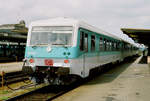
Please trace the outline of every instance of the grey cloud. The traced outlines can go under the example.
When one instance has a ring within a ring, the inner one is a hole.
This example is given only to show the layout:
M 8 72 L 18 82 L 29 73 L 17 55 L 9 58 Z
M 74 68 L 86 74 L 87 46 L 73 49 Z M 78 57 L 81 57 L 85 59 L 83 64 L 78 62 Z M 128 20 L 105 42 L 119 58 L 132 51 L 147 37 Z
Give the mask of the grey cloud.
M 148 28 L 150 20 L 149 21 L 150 14 L 148 13 L 150 9 L 149 5 L 150 1 L 146 0 L 52 0 L 54 1 L 48 0 L 0 0 L 0 13 L 1 11 L 0 18 L 0 24 L 9 23 L 16 23 L 20 20 L 23 19 L 27 22 L 28 26 L 30 22 L 35 20 L 42 19 L 46 19 L 48 18 L 62 16 L 71 17 L 83 20 L 88 23 L 98 27 L 109 32 L 116 33 L 121 33 L 120 28 L 121 27 L 135 27 Z

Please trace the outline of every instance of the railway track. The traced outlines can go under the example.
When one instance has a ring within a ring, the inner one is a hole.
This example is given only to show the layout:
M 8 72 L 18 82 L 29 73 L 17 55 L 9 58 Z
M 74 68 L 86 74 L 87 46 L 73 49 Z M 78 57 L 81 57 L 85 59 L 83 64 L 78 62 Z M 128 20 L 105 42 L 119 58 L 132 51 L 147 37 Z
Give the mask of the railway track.
M 4 74 L 3 78 L 4 80 L 3 81 L 4 86 L 5 85 L 9 84 L 14 83 L 25 80 L 28 80 L 28 76 L 24 74 L 20 71 L 16 72 L 8 73 Z M 0 76 L 0 84 L 2 84 L 2 76 Z
M 79 83 L 74 83 L 68 86 L 56 86 L 50 85 L 34 90 L 23 94 L 18 96 L 16 96 L 5 101 L 50 101 L 64 94 L 77 87 L 81 84 Z

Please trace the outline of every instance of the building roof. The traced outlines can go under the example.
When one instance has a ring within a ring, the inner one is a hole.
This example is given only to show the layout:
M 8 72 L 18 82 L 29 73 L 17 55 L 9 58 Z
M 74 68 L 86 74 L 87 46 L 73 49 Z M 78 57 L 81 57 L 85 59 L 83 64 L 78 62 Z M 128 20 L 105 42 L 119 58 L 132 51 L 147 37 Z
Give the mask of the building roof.
M 5 41 L 20 42 L 26 42 L 28 29 L 29 28 L 25 27 L 25 21 L 24 23 L 22 19 L 19 24 L 8 24 L 0 25 L 0 41 L 6 40 Z
M 138 42 L 139 43 L 145 44 L 146 45 L 150 44 L 150 40 L 149 42 L 150 38 L 150 29 L 146 29 L 132 28 L 121 28 L 121 30 L 122 30 L 124 34 L 126 34 L 134 40 Z

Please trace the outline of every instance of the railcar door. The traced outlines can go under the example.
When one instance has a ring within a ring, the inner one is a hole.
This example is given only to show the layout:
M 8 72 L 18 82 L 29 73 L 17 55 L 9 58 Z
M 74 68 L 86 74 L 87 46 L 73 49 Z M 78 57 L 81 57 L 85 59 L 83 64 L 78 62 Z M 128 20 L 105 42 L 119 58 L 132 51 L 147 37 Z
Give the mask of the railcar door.
M 83 69 L 82 67 L 82 73 L 83 77 L 84 77 L 88 76 L 89 72 L 88 74 L 89 71 L 89 68 L 87 66 L 87 61 L 86 61 L 88 57 L 87 58 L 88 54 L 88 34 L 86 32 L 82 31 L 80 33 L 80 50 L 82 55 L 83 63 L 83 67 L 82 65 Z

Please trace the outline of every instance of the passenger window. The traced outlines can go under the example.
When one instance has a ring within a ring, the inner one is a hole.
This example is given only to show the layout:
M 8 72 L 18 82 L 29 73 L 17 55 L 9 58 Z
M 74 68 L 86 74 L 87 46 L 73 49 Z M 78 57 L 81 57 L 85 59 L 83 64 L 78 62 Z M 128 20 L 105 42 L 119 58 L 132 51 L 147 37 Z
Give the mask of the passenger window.
M 95 51 L 95 35 L 91 35 L 91 51 Z
M 107 51 L 109 51 L 110 46 L 109 42 L 110 43 L 108 39 L 106 42 L 106 47 L 107 45 L 106 50 Z
M 103 50 L 103 41 L 102 37 L 100 37 L 99 46 L 100 48 L 98 49 Z
M 80 35 L 80 50 L 82 51 L 86 51 L 87 53 L 88 49 L 88 34 L 86 34 L 83 32 L 81 32 Z
M 112 41 L 110 41 L 109 45 L 109 49 L 111 52 L 112 48 Z
M 109 49 L 109 40 L 106 40 L 106 51 L 110 50 Z
M 80 50 L 83 51 L 84 49 L 84 33 L 82 31 L 80 34 L 80 43 L 79 47 L 80 45 Z
M 109 51 L 110 46 L 109 42 L 110 43 L 108 39 L 107 42 L 107 51 Z
M 106 39 L 104 39 L 104 51 L 106 51 Z
M 120 44 L 121 43 L 117 42 L 117 50 L 120 50 Z
M 85 34 L 84 37 L 84 49 L 87 53 L 88 51 L 88 34 Z
M 113 52 L 114 48 L 114 42 L 112 41 L 111 49 Z
M 114 42 L 114 52 L 116 49 L 116 42 Z
M 125 48 L 125 44 L 123 42 L 122 46 L 122 50 L 126 49 Z

